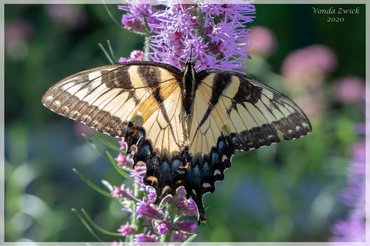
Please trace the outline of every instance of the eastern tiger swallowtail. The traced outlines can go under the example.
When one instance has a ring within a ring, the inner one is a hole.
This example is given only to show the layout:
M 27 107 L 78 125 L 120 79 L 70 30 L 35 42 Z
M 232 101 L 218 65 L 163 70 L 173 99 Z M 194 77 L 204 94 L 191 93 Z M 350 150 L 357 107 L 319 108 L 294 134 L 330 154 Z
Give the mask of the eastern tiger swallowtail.
M 51 110 L 59 114 L 81 122 L 103 133 L 116 137 L 124 137 L 129 145 L 138 143 L 139 150 L 134 157 L 135 162 L 144 161 L 148 168 L 143 182 L 154 187 L 160 197 L 175 191 L 177 187 L 184 186 L 188 195 L 192 197 L 198 206 L 200 222 L 206 220 L 202 198 L 203 194 L 215 191 L 215 181 L 224 179 L 224 170 L 229 167 L 235 150 L 246 151 L 279 142 L 281 138 L 289 140 L 303 136 L 311 131 L 311 124 L 300 108 L 289 99 L 277 91 L 240 73 L 214 69 L 203 70 L 197 73 L 192 62 L 187 63 L 184 72 L 167 64 L 151 62 L 129 62 L 123 64 L 109 65 L 95 68 L 77 73 L 62 80 L 47 91 L 42 99 L 42 103 Z

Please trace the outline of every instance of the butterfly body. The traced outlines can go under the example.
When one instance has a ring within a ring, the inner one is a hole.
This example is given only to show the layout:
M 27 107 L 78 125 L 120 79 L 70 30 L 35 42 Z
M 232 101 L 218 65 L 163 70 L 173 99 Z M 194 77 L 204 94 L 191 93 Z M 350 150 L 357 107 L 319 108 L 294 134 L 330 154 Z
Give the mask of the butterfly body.
M 174 193 L 177 187 L 184 186 L 188 196 L 192 196 L 198 207 L 200 221 L 205 221 L 205 214 L 202 199 L 203 194 L 215 191 L 215 181 L 224 179 L 224 170 L 229 167 L 235 150 L 248 150 L 270 145 L 283 139 L 288 140 L 303 136 L 311 131 L 310 122 L 298 106 L 279 92 L 240 73 L 214 69 L 204 70 L 197 73 L 193 63 L 187 63 L 183 72 L 167 64 L 151 62 L 131 62 L 90 69 L 65 78 L 47 91 L 42 100 L 43 104 L 54 112 L 81 122 L 99 131 L 115 137 L 124 137 L 129 145 L 137 144 L 139 148 L 134 157 L 135 163 L 146 162 L 147 171 L 143 181 L 156 189 L 159 198 Z

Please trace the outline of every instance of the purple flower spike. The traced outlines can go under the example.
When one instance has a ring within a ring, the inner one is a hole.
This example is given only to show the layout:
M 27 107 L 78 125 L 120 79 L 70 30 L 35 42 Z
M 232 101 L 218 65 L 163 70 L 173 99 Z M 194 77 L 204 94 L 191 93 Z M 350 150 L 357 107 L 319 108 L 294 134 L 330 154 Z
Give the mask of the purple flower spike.
M 122 226 L 118 229 L 118 233 L 119 232 L 124 236 L 130 235 L 133 234 L 133 233 L 135 229 L 135 228 L 128 223 L 124 224 L 126 225 L 120 225 Z
M 120 148 L 121 149 L 127 151 L 128 145 L 127 147 L 127 142 L 126 142 L 124 137 L 123 136 L 119 142 Z
M 140 161 L 136 163 L 133 170 L 131 171 L 130 176 L 134 178 L 135 180 L 135 182 L 139 183 L 142 188 L 145 188 L 145 183 L 144 185 L 143 179 L 146 173 L 146 164 L 144 162 Z
M 137 207 L 136 212 L 139 216 L 148 218 L 149 219 L 163 220 L 164 219 L 164 215 L 155 207 L 147 203 L 141 202 L 140 201 L 137 205 Z
M 182 231 L 189 233 L 190 233 L 194 232 L 197 228 L 197 224 L 193 222 L 189 221 L 184 221 L 176 223 L 175 227 L 179 230 Z
M 148 186 L 147 190 L 148 194 L 146 198 L 148 203 L 154 203 L 156 200 L 157 196 L 156 192 L 154 188 L 150 186 Z
M 140 202 L 140 200 L 133 195 L 129 189 L 124 189 L 124 188 L 123 184 L 122 187 L 114 186 L 113 187 L 113 191 L 111 193 L 112 196 L 115 197 L 122 197 L 127 198 L 133 200 L 137 202 Z
M 250 4 L 244 4 L 238 5 L 230 4 L 201 4 L 195 5 L 176 4 L 163 8 L 153 8 L 150 17 L 151 21 L 147 23 L 152 34 L 150 37 L 150 47 L 152 51 L 149 55 L 151 60 L 170 64 L 179 68 L 183 69 L 186 62 L 190 59 L 194 59 L 196 63 L 195 67 L 199 70 L 211 67 L 228 70 L 236 68 L 245 68 L 244 61 L 248 56 L 248 52 L 246 48 L 248 44 L 246 39 L 249 34 L 249 30 L 245 28 L 245 24 L 253 21 L 253 16 L 255 13 L 255 7 Z M 193 11 L 198 7 L 199 11 Z
M 133 51 L 132 51 L 129 58 L 126 58 L 122 57 L 119 59 L 119 63 L 129 62 L 136 61 L 143 61 L 145 57 L 144 52 L 140 50 L 135 50 Z M 126 148 L 127 150 L 127 145 Z
M 145 234 L 144 233 L 136 235 L 135 236 L 135 242 L 157 242 L 158 240 L 158 239 L 155 235 L 151 235 L 151 233 L 149 232 Z
M 119 5 L 118 8 L 119 10 L 128 11 L 130 12 L 125 14 L 122 17 L 122 24 L 127 30 L 131 30 L 135 32 L 144 33 L 146 32 L 146 22 L 150 22 L 152 13 L 151 6 L 150 4 L 139 4 L 131 3 L 133 4 L 123 5 Z
M 172 241 L 179 242 L 184 242 L 186 239 L 186 234 L 183 234 L 185 233 L 179 231 L 175 231 L 172 235 Z
M 133 145 L 130 147 L 130 151 L 132 155 L 136 155 L 135 154 L 138 150 L 138 146 L 137 145 Z
M 121 188 L 117 186 L 113 186 L 113 191 L 111 193 L 112 196 L 115 197 L 122 197 L 123 193 L 122 189 Z
M 166 234 L 168 233 L 170 228 L 169 229 L 169 224 L 166 222 L 161 222 L 157 224 L 156 227 L 157 230 L 159 234 Z
M 187 211 L 191 214 L 196 214 L 197 212 L 197 206 L 195 202 L 191 199 L 188 199 L 186 203 L 188 204 L 186 204 L 187 208 L 186 206 Z
M 122 166 L 126 166 L 131 168 L 133 164 L 133 160 L 131 158 L 127 157 L 120 152 L 116 158 L 115 157 L 115 161 L 116 161 L 118 165 Z

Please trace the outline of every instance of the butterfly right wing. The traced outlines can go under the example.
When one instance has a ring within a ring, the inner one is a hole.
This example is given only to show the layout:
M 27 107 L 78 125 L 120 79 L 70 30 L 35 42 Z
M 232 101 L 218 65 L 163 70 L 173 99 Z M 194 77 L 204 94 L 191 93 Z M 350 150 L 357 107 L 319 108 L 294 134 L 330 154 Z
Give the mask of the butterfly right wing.
M 182 91 L 178 82 L 181 77 L 180 72 L 171 67 L 166 67 L 150 62 L 130 63 L 111 65 L 95 68 L 75 74 L 64 79 L 49 89 L 42 98 L 42 102 L 46 107 L 59 114 L 85 124 L 103 133 L 116 137 L 139 135 L 131 138 L 131 144 L 135 144 L 140 138 L 146 138 L 151 140 L 152 146 L 160 156 L 165 153 L 180 152 L 183 147 L 184 137 L 181 119 L 183 113 L 182 98 Z M 145 129 L 141 136 L 137 130 Z

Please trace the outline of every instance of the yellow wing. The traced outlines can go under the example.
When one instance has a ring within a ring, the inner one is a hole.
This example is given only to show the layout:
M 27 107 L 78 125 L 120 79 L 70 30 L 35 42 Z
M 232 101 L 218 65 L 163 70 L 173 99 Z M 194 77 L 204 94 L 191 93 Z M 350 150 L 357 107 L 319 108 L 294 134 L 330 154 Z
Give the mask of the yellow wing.
M 153 148 L 158 154 L 162 154 L 181 151 L 184 143 L 184 136 L 181 118 L 183 114 L 182 92 L 178 81 L 182 79 L 180 72 L 172 67 L 159 66 L 154 63 L 147 62 L 143 63 L 129 63 L 99 67 L 81 72 L 64 79 L 49 89 L 42 98 L 42 102 L 46 107 L 59 114 L 83 123 L 99 131 L 115 137 L 126 136 L 128 131 L 133 133 L 141 128 L 145 128 L 146 138 L 151 139 Z
M 199 73 L 199 82 L 194 99 L 194 103 L 190 135 L 190 152 L 201 155 L 208 155 L 220 136 L 235 136 L 237 140 L 234 144 L 235 149 L 243 150 L 247 150 L 269 145 L 272 143 L 280 141 L 280 136 L 286 140 L 300 137 L 310 132 L 311 128 L 310 122 L 300 108 L 284 95 L 277 91 L 255 80 L 237 73 L 226 72 L 219 70 L 207 70 Z

